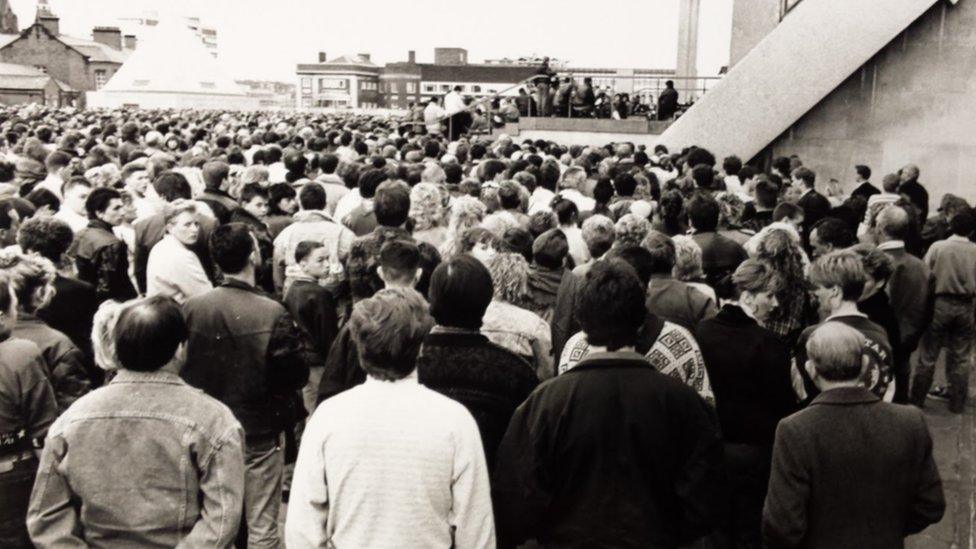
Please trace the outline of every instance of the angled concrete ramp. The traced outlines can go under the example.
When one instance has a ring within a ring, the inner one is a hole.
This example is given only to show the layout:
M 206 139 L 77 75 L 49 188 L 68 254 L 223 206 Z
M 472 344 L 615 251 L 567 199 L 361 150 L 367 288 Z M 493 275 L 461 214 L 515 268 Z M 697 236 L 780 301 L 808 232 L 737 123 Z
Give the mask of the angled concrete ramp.
M 744 159 L 752 158 L 799 119 L 939 0 L 803 0 L 715 86 L 662 134 L 658 141 L 672 150 L 690 145 L 704 146 L 720 157 L 735 154 Z

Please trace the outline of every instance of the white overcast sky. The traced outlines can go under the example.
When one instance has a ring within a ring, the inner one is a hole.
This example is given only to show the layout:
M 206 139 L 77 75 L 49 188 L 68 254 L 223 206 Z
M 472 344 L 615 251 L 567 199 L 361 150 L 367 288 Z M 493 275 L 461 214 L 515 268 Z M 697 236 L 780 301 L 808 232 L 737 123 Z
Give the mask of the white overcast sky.
M 537 54 L 566 59 L 575 67 L 674 68 L 676 55 L 678 0 L 493 0 L 483 1 L 437 0 L 47 0 L 60 19 L 62 33 L 88 38 L 95 25 L 117 25 L 120 17 L 132 17 L 151 9 L 163 15 L 197 16 L 218 31 L 219 59 L 230 77 L 293 80 L 296 62 L 315 62 L 318 50 L 327 52 L 329 58 L 346 53 L 370 52 L 375 63 L 405 60 L 408 50 L 416 50 L 419 62 L 432 62 L 434 46 L 467 48 L 470 61 Z M 701 0 L 698 65 L 700 75 L 713 75 L 728 62 L 733 0 Z M 23 28 L 33 22 L 37 0 L 9 0 Z

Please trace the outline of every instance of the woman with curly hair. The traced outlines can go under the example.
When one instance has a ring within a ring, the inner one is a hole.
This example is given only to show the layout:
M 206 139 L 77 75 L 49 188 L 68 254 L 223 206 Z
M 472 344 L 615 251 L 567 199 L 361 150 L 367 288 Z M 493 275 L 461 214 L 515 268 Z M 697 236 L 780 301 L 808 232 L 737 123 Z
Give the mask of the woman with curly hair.
M 443 225 L 443 196 L 439 188 L 434 183 L 419 183 L 410 190 L 410 206 L 409 217 L 413 225 L 413 237 L 419 242 L 425 242 L 435 247 L 439 247 L 447 237 L 447 230 Z
M 446 237 L 438 249 L 444 262 L 464 252 L 462 238 L 466 230 L 479 225 L 486 215 L 486 206 L 476 198 L 468 196 L 457 197 L 451 207 Z
M 721 192 L 715 194 L 715 198 L 719 206 L 719 216 L 718 233 L 736 242 L 743 246 L 756 232 L 742 228 L 742 218 L 745 211 L 745 204 L 739 196 L 732 192 Z
M 756 245 L 754 258 L 768 264 L 774 272 L 777 283 L 776 297 L 779 305 L 770 315 L 764 326 L 791 343 L 803 328 L 809 323 L 815 322 L 810 295 L 810 286 L 805 276 L 805 256 L 799 244 L 788 231 L 781 229 L 773 229 L 768 231 Z
M 535 371 L 541 380 L 554 376 L 550 327 L 540 316 L 524 308 L 530 297 L 529 281 L 530 265 L 521 254 L 513 253 L 498 253 L 489 260 L 487 266 L 492 278 L 494 291 L 493 298 L 483 317 L 481 332 L 492 342 L 521 356 L 534 366 Z
M 16 323 L 11 336 L 33 342 L 40 348 L 48 378 L 54 388 L 59 410 L 63 411 L 73 402 L 89 391 L 91 384 L 84 355 L 65 334 L 52 328 L 37 317 L 37 311 L 49 303 L 54 294 L 53 284 L 56 272 L 52 262 L 38 255 L 6 252 L 0 256 L 0 269 L 6 273 L 18 302 Z
M 615 234 L 614 247 L 621 247 L 633 245 L 639 246 L 645 237 L 651 230 L 651 224 L 645 219 L 634 214 L 629 213 L 622 216 L 615 224 Z

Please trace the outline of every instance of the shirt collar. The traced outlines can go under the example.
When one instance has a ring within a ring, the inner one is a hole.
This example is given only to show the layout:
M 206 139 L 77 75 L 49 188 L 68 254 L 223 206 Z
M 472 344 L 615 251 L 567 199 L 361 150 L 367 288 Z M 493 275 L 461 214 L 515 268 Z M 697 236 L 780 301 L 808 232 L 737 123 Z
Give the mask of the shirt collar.
M 971 241 L 967 238 L 963 236 L 953 234 L 947 238 L 948 241 L 961 242 L 969 242 Z
M 821 404 L 828 405 L 835 405 L 858 404 L 878 402 L 879 397 L 866 388 L 859 386 L 853 387 L 842 387 L 830 389 L 819 394 L 810 404 L 815 405 Z
M 868 318 L 866 315 L 860 312 L 846 312 L 848 313 L 833 314 L 824 319 L 823 323 L 825 323 L 838 318 L 855 317 Z
M 376 388 L 382 387 L 383 388 L 398 386 L 417 386 L 419 383 L 416 367 L 411 372 L 404 377 L 400 379 L 390 381 L 386 380 L 381 380 L 370 375 L 366 376 L 365 384 L 367 387 Z
M 893 240 L 879 243 L 876 247 L 880 250 L 892 250 L 903 249 L 905 248 L 905 244 L 903 240 Z
M 178 375 L 172 372 L 163 369 L 152 372 L 142 372 L 124 369 L 119 369 L 116 375 L 110 383 L 151 383 L 180 384 L 184 383 Z

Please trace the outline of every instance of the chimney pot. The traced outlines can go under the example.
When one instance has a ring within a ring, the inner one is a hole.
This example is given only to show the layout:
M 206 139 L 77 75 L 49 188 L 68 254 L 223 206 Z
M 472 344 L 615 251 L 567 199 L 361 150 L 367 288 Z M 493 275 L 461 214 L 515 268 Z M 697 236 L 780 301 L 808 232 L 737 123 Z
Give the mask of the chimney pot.
M 416 64 L 416 52 L 413 50 L 409 50 L 408 53 L 408 62 L 412 64 Z
M 320 51 L 318 55 L 319 63 L 325 63 L 327 59 L 326 56 L 326 52 L 324 52 Z

